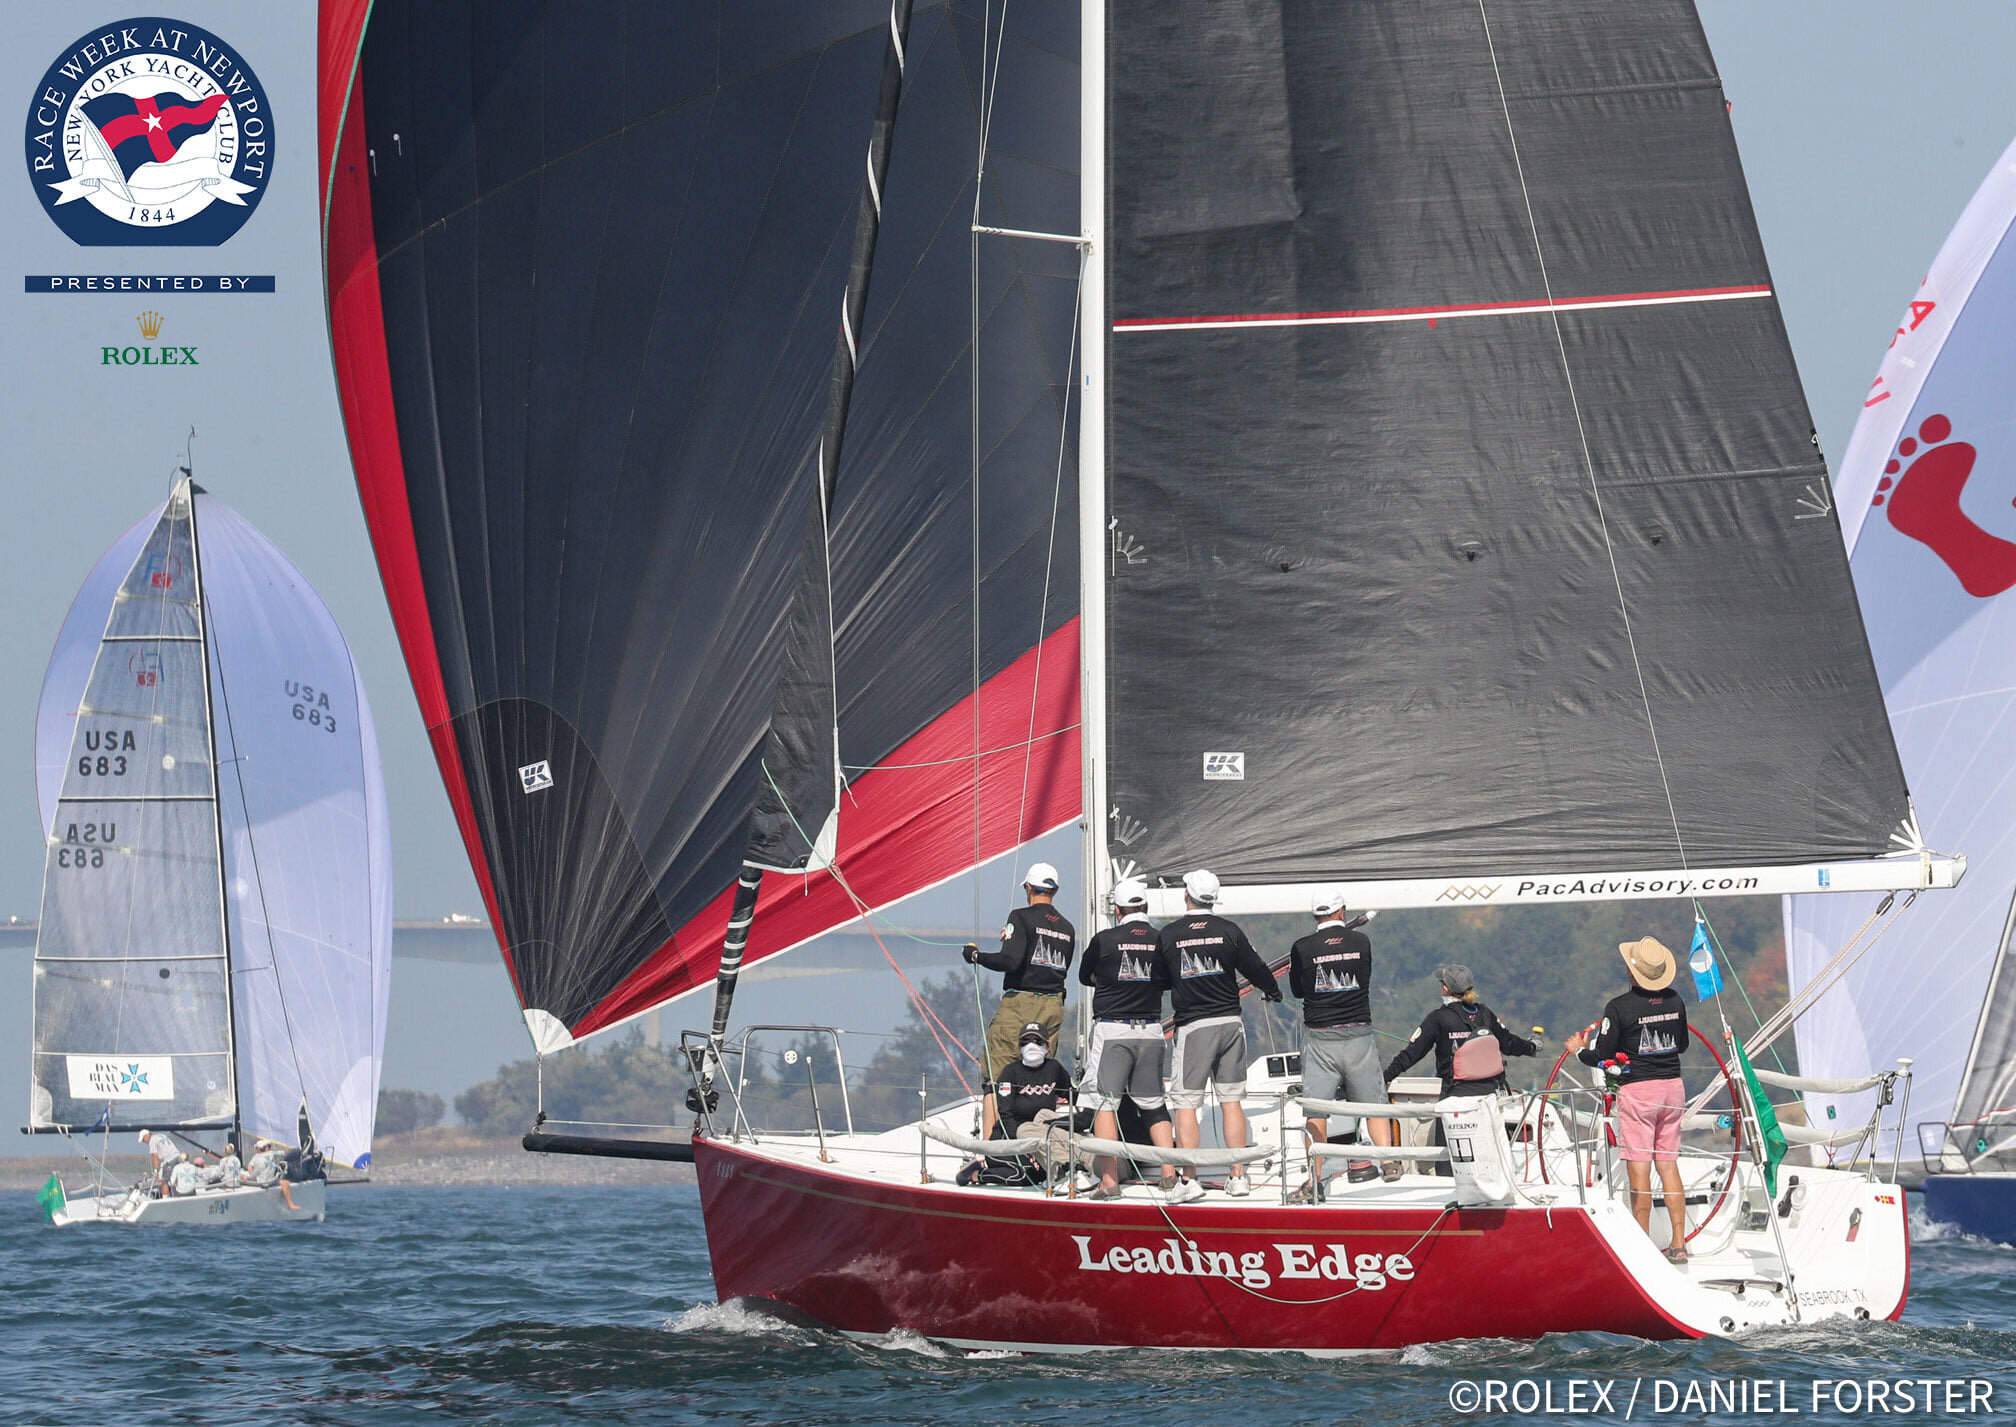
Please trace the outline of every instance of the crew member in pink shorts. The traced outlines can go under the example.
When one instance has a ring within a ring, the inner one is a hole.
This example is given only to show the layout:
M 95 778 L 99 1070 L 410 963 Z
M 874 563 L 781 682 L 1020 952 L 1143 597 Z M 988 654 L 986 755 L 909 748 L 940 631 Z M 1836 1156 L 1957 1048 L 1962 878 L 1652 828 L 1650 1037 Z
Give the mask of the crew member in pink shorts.
M 1680 1128 L 1686 1110 L 1679 1058 L 1690 1042 L 1685 1003 L 1672 987 L 1678 958 L 1654 937 L 1619 945 L 1632 982 L 1631 990 L 1609 1001 L 1594 1042 L 1585 1030 L 1567 1039 L 1566 1047 L 1592 1068 L 1613 1060 L 1625 1071 L 1618 1088 L 1614 1116 L 1632 1196 L 1633 1216 L 1650 1232 L 1652 1170 L 1656 1165 L 1673 1231 L 1665 1257 L 1678 1264 L 1687 1259 L 1684 1192 L 1677 1164 Z

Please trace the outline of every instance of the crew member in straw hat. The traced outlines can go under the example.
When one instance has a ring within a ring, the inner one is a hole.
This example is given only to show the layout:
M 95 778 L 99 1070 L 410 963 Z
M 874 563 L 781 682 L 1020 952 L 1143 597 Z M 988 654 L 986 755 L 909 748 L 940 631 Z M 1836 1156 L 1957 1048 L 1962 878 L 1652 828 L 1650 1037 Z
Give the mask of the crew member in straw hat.
M 1614 1118 L 1632 1194 L 1633 1213 L 1640 1225 L 1650 1231 L 1652 1168 L 1657 1168 L 1673 1232 L 1666 1257 L 1679 1264 L 1687 1260 L 1684 1192 L 1677 1164 L 1679 1135 L 1686 1108 L 1679 1057 L 1691 1044 L 1685 1004 L 1672 985 L 1678 965 L 1674 953 L 1650 936 L 1618 946 L 1631 980 L 1631 989 L 1609 1001 L 1593 1041 L 1588 1029 L 1571 1036 L 1565 1044 L 1586 1066 L 1612 1065 L 1619 1076 Z
M 1000 1071 L 1018 1060 L 1018 1043 L 1022 1029 L 1034 1021 L 1046 1031 L 1048 1052 L 1054 1057 L 1062 1024 L 1066 979 L 1075 951 L 1075 928 L 1053 905 L 1060 881 L 1055 867 L 1039 861 L 1028 868 L 1023 885 L 1029 904 L 1012 910 L 1002 929 L 999 951 L 981 952 L 973 942 L 963 946 L 964 960 L 1003 974 L 1003 996 L 985 1034 L 983 1050 L 982 1137 L 990 1136 L 997 1118 L 994 1080 Z

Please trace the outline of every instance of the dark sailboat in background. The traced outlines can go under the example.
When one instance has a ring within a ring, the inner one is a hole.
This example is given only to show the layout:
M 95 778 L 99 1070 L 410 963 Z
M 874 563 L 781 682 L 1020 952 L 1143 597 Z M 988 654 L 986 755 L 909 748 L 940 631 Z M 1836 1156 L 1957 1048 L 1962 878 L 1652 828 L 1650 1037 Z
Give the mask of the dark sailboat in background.
M 359 484 L 416 689 L 535 1042 L 544 1053 L 716 980 L 716 1025 L 694 1041 L 696 1068 L 713 1076 L 736 964 L 775 953 L 1080 817 L 1093 914 L 1117 875 L 1147 875 L 1165 913 L 1186 866 L 1211 864 L 1232 914 L 1300 908 L 1319 884 L 1379 908 L 1950 885 L 1962 868 L 1918 838 L 1711 59 L 1690 4 L 1246 6 L 1154 2 L 623 6 L 584 26 L 543 8 L 324 0 L 327 273 L 335 356 Z M 884 1135 L 762 1136 L 704 1097 L 694 1144 L 719 1291 L 783 1302 L 854 1333 L 906 1327 L 965 1344 L 1359 1347 L 1591 1327 L 1665 1337 L 1829 1314 L 1901 1312 L 1906 1242 L 1901 1194 L 1858 1174 L 1818 1170 L 1780 1220 L 1770 1170 L 1736 1150 L 1695 1159 L 1697 1270 L 1670 1267 L 1612 1194 L 1601 1108 L 1556 1100 L 1395 1110 L 1479 1147 L 1447 1183 L 1415 1176 L 1326 1206 L 1289 1206 L 1288 1110 L 1257 1118 L 1256 1150 L 1191 1152 L 1205 1166 L 1255 1161 L 1256 1202 L 1180 1208 L 953 1187 L 968 1104 Z M 1196 1312 L 1100 1289 L 1107 1272 L 1162 1273 Z M 1534 1284 L 1536 1254 L 1575 1270 Z

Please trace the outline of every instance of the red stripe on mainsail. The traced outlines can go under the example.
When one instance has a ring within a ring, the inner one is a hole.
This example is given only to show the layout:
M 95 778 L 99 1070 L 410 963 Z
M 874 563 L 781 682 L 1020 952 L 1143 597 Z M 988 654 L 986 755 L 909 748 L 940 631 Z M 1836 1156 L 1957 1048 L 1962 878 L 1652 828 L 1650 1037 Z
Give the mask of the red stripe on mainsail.
M 1533 299 L 1434 305 L 1402 308 L 1118 319 L 1113 322 L 1114 329 L 1173 328 L 1212 325 L 1323 323 L 1397 321 L 1463 314 L 1523 313 L 1605 306 L 1650 305 L 1700 300 L 1770 296 L 1769 286 L 1749 285 L 1744 286 L 1629 293 L 1554 299 Z
M 352 93 L 325 190 L 325 287 L 338 392 L 359 493 L 388 602 L 416 696 L 487 909 L 515 989 L 518 982 L 449 713 L 414 535 L 393 400 L 369 188 L 361 91 Z
M 973 700 L 970 696 L 935 718 L 869 772 L 856 775 L 842 799 L 838 831 L 839 871 L 869 908 L 880 908 L 963 872 L 974 863 Z M 1076 818 L 1081 810 L 1078 622 L 1075 618 L 984 684 L 980 691 L 980 856 L 983 861 Z M 577 1036 L 590 1034 L 713 981 L 733 896 L 728 887 L 572 1029 Z M 856 919 L 859 911 L 834 876 L 823 872 L 799 876 L 771 874 L 766 878 L 745 958 L 745 967 Z M 1035 741 L 1029 742 L 1032 693 L 1035 700 Z

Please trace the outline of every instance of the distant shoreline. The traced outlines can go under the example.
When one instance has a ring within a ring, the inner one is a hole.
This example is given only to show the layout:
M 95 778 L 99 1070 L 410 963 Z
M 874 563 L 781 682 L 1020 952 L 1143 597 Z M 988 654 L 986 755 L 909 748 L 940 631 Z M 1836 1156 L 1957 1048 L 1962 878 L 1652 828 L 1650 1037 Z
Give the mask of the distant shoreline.
M 351 1170 L 334 1169 L 331 1187 L 522 1187 L 550 1186 L 609 1187 L 694 1182 L 691 1165 L 526 1152 L 515 1140 L 478 1137 L 456 1127 L 439 1127 L 406 1135 L 382 1137 L 375 1148 L 370 1175 L 353 1180 Z M 0 1158 L 0 1190 L 38 1190 L 53 1172 L 72 1190 L 89 1185 L 94 1171 L 81 1154 Z M 140 1156 L 113 1155 L 107 1163 L 116 1178 L 127 1183 L 141 1175 L 145 1162 Z

